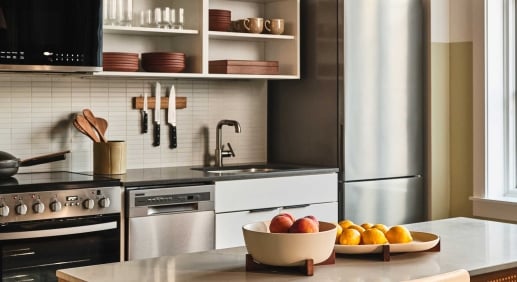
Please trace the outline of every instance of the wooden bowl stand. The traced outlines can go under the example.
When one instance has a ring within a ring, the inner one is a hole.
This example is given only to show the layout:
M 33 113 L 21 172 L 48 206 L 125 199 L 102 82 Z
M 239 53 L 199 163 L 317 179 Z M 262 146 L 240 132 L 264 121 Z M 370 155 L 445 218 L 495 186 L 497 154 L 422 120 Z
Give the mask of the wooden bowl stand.
M 314 265 L 323 265 L 335 264 L 335 252 L 333 251 L 329 258 L 322 262 L 317 264 L 314 264 L 313 259 L 306 259 L 303 265 L 299 266 L 275 266 L 259 263 L 254 260 L 251 254 L 246 254 L 246 271 L 261 271 L 270 272 L 268 271 L 277 272 L 285 272 L 294 271 L 298 273 L 301 273 L 307 276 L 313 276 L 314 272 Z

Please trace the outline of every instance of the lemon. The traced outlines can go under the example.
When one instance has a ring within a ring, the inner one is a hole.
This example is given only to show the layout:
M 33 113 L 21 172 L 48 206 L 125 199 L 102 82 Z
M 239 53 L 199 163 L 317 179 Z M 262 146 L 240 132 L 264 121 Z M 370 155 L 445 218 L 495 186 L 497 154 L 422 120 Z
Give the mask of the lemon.
M 338 243 L 339 243 L 339 239 L 342 233 L 343 229 L 339 224 L 336 224 L 336 238 L 335 242 Z
M 413 239 L 410 232 L 406 227 L 400 225 L 396 225 L 392 227 L 386 232 L 386 236 L 390 244 L 391 243 L 408 243 L 412 241 L 413 241 Z
M 367 244 L 383 244 L 388 243 L 388 241 L 386 237 L 382 231 L 378 229 L 374 228 L 370 228 L 362 233 L 362 243 L 366 245 Z
M 365 230 L 364 228 L 358 225 L 354 224 L 350 225 L 347 229 L 354 229 L 360 232 L 361 235 Z
M 362 227 L 366 230 L 367 230 L 373 227 L 373 224 L 366 222 L 362 224 L 361 223 L 361 227 Z
M 361 240 L 361 235 L 358 230 L 352 229 L 344 229 L 342 233 L 339 238 L 339 244 L 344 245 L 359 245 L 359 244 Z
M 339 224 L 343 229 L 347 229 L 349 226 L 355 224 L 352 221 L 347 219 L 348 220 L 343 220 L 338 222 L 338 226 Z
M 388 227 L 386 225 L 379 223 L 375 224 L 371 227 L 374 228 L 381 230 L 384 234 L 385 233 L 388 231 Z

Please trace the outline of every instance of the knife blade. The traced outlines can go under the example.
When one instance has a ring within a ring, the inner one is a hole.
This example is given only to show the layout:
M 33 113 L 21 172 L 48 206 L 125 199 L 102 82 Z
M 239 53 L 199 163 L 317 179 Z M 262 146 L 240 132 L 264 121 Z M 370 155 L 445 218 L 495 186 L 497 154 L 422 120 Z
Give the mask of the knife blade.
M 177 146 L 177 138 L 176 117 L 176 100 L 175 87 L 173 84 L 170 89 L 168 105 L 168 111 L 167 120 L 170 128 L 169 132 L 169 136 L 170 142 L 169 147 L 173 149 L 178 147 Z
M 144 92 L 143 102 L 142 115 L 142 127 L 141 125 L 142 131 L 140 132 L 144 133 L 147 133 L 148 131 L 148 105 L 147 94 L 148 93 Z
M 159 146 L 160 144 L 160 109 L 161 101 L 160 97 L 161 93 L 161 86 L 159 82 L 156 82 L 155 87 L 155 98 L 154 119 L 153 140 L 153 146 Z

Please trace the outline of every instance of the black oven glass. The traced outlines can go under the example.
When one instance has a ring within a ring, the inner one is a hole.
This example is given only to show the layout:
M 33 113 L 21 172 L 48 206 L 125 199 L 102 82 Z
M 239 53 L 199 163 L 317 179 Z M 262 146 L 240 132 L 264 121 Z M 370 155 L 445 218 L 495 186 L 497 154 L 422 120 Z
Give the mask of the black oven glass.
M 0 0 L 0 64 L 21 65 L 47 65 L 70 66 L 90 66 L 97 67 L 101 66 L 102 44 L 102 0 Z
M 25 239 L 20 239 L 0 241 L 0 247 L 2 255 L 0 267 L 1 282 L 16 281 L 37 281 L 42 282 L 57 281 L 56 270 L 60 269 L 120 261 L 120 225 L 119 214 L 115 215 L 100 216 L 59 220 L 53 221 L 37 221 L 20 224 L 10 224 L 1 228 L 2 232 L 18 232 L 40 230 L 52 230 L 50 229 L 100 224 L 108 222 L 117 222 L 115 229 L 106 230 L 77 234 Z

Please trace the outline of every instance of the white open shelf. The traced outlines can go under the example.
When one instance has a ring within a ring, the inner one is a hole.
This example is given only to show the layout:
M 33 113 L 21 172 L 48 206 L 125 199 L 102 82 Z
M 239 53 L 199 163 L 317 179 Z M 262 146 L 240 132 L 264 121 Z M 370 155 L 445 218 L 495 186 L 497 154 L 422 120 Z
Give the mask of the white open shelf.
M 113 26 L 105 25 L 103 28 L 103 32 L 106 34 L 115 34 L 138 35 L 144 36 L 149 35 L 154 35 L 161 34 L 169 36 L 179 35 L 192 34 L 199 34 L 199 30 L 183 29 L 182 30 L 176 29 L 164 29 L 160 28 L 140 27 Z
M 296 36 L 290 35 L 283 35 L 261 34 L 246 33 L 232 32 L 210 31 L 209 32 L 209 39 L 234 40 L 255 40 L 259 41 L 266 40 L 294 40 Z
M 188 60 L 185 72 L 179 73 L 129 72 L 106 71 L 93 73 L 93 77 L 119 77 L 148 79 L 153 78 L 206 78 L 229 79 L 300 79 L 299 60 L 299 4 L 301 0 L 176 0 L 172 3 L 167 3 L 171 8 L 180 7 L 185 9 L 185 29 L 179 30 L 132 26 L 128 27 L 106 25 L 102 28 L 104 33 L 103 52 L 127 52 L 141 54 L 151 52 L 184 52 Z M 231 10 L 233 20 L 248 17 L 281 18 L 285 20 L 285 31 L 282 35 L 229 32 L 209 31 L 208 14 L 209 9 L 224 9 Z M 215 60 L 240 60 L 279 61 L 279 75 L 225 74 L 209 73 L 209 62 Z M 140 11 L 165 6 L 163 0 L 142 0 L 134 3 L 133 11 Z

